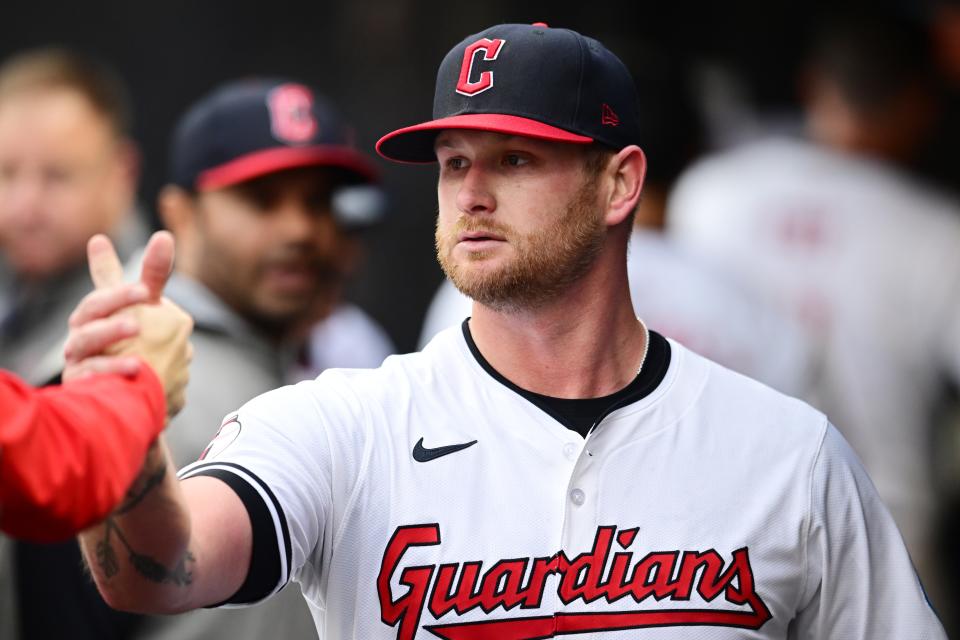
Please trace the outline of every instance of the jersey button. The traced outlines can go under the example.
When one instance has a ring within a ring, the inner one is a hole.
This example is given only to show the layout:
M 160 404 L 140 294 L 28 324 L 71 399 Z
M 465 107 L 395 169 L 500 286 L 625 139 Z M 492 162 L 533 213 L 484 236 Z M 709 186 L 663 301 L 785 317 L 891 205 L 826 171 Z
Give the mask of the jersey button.
M 583 505 L 586 499 L 585 493 L 581 489 L 577 488 L 570 491 L 570 498 L 574 505 L 579 506 Z
M 574 443 L 571 442 L 564 445 L 563 450 L 563 454 L 567 459 L 572 461 L 576 459 L 578 454 L 578 446 Z

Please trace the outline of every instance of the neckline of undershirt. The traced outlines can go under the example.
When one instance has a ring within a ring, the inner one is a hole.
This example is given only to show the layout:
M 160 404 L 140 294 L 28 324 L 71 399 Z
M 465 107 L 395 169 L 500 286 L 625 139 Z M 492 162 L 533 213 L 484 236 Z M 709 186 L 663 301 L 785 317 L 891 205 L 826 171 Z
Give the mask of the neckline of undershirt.
M 538 407 L 565 427 L 574 431 L 585 437 L 602 418 L 613 411 L 645 398 L 657 388 L 665 376 L 670 364 L 671 352 L 669 342 L 661 335 L 653 330 L 649 331 L 649 345 L 646 359 L 637 376 L 625 387 L 609 395 L 597 398 L 575 399 L 557 398 L 540 394 L 521 388 L 497 371 L 480 352 L 472 337 L 468 317 L 461 325 L 464 337 L 470 351 L 480 366 L 494 379 Z

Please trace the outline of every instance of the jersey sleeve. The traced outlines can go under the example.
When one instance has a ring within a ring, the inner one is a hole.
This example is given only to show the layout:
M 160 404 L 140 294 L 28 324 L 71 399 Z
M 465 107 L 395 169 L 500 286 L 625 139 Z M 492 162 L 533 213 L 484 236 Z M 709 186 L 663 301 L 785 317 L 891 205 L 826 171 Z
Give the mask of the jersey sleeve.
M 214 606 L 246 606 L 268 598 L 281 589 L 307 565 L 314 554 L 323 548 L 323 543 L 328 534 L 333 501 L 332 478 L 334 473 L 330 442 L 326 435 L 331 408 L 321 412 L 311 390 L 311 381 L 268 392 L 251 401 L 225 418 L 219 431 L 198 461 L 183 468 L 178 475 L 184 481 L 197 476 L 211 476 L 219 479 L 231 487 L 244 503 L 252 524 L 253 548 L 250 570 L 242 587 L 227 600 Z
M 34 389 L 8 372 L 0 372 L 0 406 L 4 407 L 0 421 L 0 529 L 15 537 L 40 542 L 62 541 L 107 516 L 122 498 L 142 466 L 147 449 L 163 429 L 167 417 L 163 386 L 151 368 L 143 366 L 135 377 L 99 376 L 72 382 L 65 385 Z
M 849 640 L 866 640 L 880 638 L 911 638 L 917 640 L 946 640 L 946 635 L 924 592 L 896 526 L 855 454 L 832 424 L 827 430 L 811 476 L 810 515 L 806 540 L 807 575 L 804 598 L 794 624 L 797 639 L 842 638 Z

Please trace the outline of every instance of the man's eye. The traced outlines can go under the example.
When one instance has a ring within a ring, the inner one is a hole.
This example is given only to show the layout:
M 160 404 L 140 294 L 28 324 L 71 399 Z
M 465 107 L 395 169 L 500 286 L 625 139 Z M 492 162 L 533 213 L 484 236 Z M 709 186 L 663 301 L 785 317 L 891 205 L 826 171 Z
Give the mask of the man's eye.
M 504 159 L 505 164 L 509 166 L 521 166 L 525 165 L 529 163 L 529 159 L 522 155 L 518 154 L 507 154 Z
M 274 200 L 267 194 L 257 192 L 250 195 L 248 202 L 256 209 L 260 211 L 265 211 L 272 208 Z
M 262 212 L 270 209 L 275 206 L 279 200 L 278 194 L 272 189 L 266 188 L 262 185 L 255 182 L 249 183 L 242 183 L 234 187 L 235 193 L 251 207 Z
M 465 162 L 463 158 L 453 157 L 448 159 L 446 163 L 447 167 L 451 169 L 460 169 L 465 166 Z

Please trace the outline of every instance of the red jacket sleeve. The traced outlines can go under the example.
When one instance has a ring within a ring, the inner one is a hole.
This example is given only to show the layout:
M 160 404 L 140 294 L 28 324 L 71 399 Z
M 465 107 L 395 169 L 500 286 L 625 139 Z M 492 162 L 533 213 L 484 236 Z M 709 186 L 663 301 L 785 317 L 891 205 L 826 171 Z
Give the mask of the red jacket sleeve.
M 148 448 L 164 427 L 166 408 L 162 385 L 151 367 L 144 365 L 135 377 L 98 376 L 72 382 L 65 385 L 34 389 L 8 372 L 0 371 L 0 530 L 19 538 L 40 542 L 63 540 L 106 517 L 118 504 L 141 468 Z

